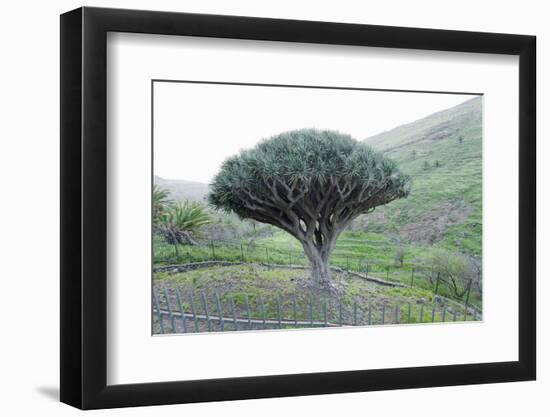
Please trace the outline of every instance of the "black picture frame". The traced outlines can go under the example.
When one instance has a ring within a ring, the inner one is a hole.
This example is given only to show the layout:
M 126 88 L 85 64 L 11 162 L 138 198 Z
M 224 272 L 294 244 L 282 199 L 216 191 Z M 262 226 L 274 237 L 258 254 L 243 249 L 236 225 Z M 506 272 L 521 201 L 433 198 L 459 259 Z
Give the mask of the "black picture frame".
M 322 394 L 532 380 L 536 378 L 536 118 L 536 38 L 531 36 L 290 20 L 83 7 L 61 15 L 61 348 L 61 401 L 82 409 L 89 409 Z M 107 180 L 106 40 L 108 32 L 120 32 L 279 41 L 515 55 L 519 58 L 519 361 L 506 362 L 264 376 L 107 386 L 107 304 Z

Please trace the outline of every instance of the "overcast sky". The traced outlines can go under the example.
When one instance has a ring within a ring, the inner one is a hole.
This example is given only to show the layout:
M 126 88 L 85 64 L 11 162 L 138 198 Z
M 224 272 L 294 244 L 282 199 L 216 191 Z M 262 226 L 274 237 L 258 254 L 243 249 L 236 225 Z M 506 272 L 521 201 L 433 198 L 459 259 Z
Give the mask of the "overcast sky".
M 467 95 L 313 89 L 176 83 L 154 83 L 154 174 L 164 178 L 197 181 L 209 184 L 224 160 L 243 149 L 252 147 L 260 140 L 285 131 L 302 128 L 332 129 L 347 133 L 360 140 L 456 105 L 473 98 Z

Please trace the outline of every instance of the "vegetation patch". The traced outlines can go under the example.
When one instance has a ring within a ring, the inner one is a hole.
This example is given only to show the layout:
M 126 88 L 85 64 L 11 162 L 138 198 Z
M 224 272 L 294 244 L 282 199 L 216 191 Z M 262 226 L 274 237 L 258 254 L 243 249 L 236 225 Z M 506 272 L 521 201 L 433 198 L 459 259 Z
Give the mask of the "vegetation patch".
M 312 285 L 308 271 L 303 270 L 279 268 L 275 269 L 259 265 L 235 265 L 222 267 L 214 267 L 180 273 L 160 272 L 154 274 L 154 286 L 161 309 L 167 310 L 167 295 L 172 309 L 185 311 L 205 315 L 207 310 L 212 319 L 211 325 L 219 325 L 219 317 L 251 318 L 251 320 L 266 320 L 272 323 L 271 328 L 278 328 L 277 321 L 288 322 L 296 321 L 335 325 L 363 325 L 430 322 L 434 322 L 443 321 L 463 320 L 463 305 L 441 297 L 435 298 L 431 292 L 415 288 L 391 288 L 378 285 L 344 273 L 333 273 L 334 287 L 329 290 Z M 472 314 L 468 311 L 466 319 L 473 320 Z

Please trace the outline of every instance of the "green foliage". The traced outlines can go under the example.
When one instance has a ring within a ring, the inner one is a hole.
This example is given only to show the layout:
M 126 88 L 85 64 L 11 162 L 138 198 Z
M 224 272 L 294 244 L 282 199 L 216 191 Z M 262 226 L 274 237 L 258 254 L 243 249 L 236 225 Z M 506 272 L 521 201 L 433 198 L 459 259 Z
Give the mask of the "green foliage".
M 403 246 L 397 246 L 394 251 L 394 262 L 395 266 L 400 266 L 402 267 L 404 263 L 404 259 L 407 252 L 406 248 Z
M 410 178 L 400 173 L 395 162 L 383 156 L 364 143 L 360 143 L 348 135 L 332 131 L 321 131 L 313 129 L 304 129 L 283 133 L 263 141 L 255 147 L 225 161 L 220 171 L 214 179 L 208 199 L 214 208 L 236 212 L 243 217 L 248 217 L 251 210 L 243 205 L 243 200 L 249 200 L 253 203 L 261 205 L 263 200 L 271 195 L 270 186 L 275 183 L 279 186 L 296 186 L 305 193 L 320 189 L 326 188 L 332 178 L 341 178 L 358 183 L 357 192 L 364 186 L 373 201 L 386 202 L 385 195 L 407 196 L 410 186 Z
M 197 202 L 184 201 L 173 205 L 168 211 L 166 217 L 166 224 L 170 227 L 176 230 L 188 232 L 196 234 L 200 228 L 210 223 L 211 219 L 203 206 Z
M 153 201 L 152 207 L 153 211 L 153 222 L 155 225 L 162 222 L 167 210 L 173 203 L 169 196 L 169 192 L 154 184 L 153 187 L 152 199 Z
M 196 239 L 201 228 L 211 222 L 211 218 L 200 203 L 185 201 L 169 206 L 168 210 L 165 210 L 156 225 L 156 233 L 162 235 L 167 242 L 175 246 L 177 252 L 178 250 L 178 244 L 197 244 Z
M 481 263 L 472 258 L 459 253 L 454 253 L 438 248 L 434 248 L 431 252 L 427 259 L 428 264 L 431 265 L 436 272 L 440 273 L 441 278 L 447 282 L 457 297 L 462 297 L 468 290 L 470 283 L 481 278 Z
M 456 275 L 460 275 L 464 274 L 467 268 L 467 262 L 465 257 L 459 254 L 449 252 L 443 249 L 434 248 L 426 258 L 427 263 L 434 268 L 435 271 Z
M 209 224 L 204 227 L 201 232 L 206 238 L 217 241 L 230 240 L 240 240 L 271 235 L 276 229 L 270 225 L 259 223 L 252 221 L 240 219 L 236 214 L 223 212 L 218 210 L 212 210 L 208 212 L 212 220 Z

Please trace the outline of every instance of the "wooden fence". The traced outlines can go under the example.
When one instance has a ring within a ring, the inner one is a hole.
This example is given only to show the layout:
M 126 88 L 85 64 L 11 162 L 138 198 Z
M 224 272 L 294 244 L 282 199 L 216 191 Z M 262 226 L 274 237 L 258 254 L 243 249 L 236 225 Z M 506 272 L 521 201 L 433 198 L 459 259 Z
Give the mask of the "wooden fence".
M 454 305 L 446 305 L 441 299 L 429 304 L 421 300 L 391 303 L 379 300 L 366 301 L 362 299 L 343 299 L 336 296 L 316 297 L 312 294 L 277 295 L 268 297 L 223 293 L 216 291 L 198 291 L 188 288 L 153 285 L 153 334 L 217 332 L 276 329 L 333 327 L 446 322 L 481 320 L 481 315 L 474 307 Z

